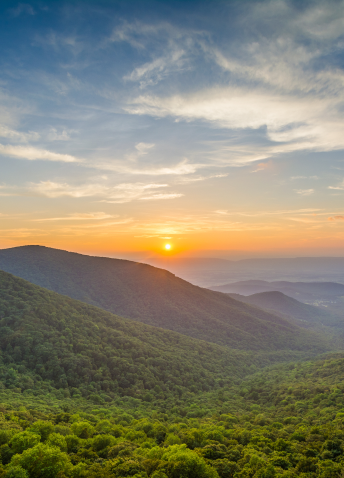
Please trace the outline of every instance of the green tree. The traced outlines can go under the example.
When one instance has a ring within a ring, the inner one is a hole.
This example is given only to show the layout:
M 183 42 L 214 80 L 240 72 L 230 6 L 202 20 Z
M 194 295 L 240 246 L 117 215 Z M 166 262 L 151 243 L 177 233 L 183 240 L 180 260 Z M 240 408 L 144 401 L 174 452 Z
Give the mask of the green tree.
M 51 446 L 55 446 L 59 448 L 60 448 L 61 451 L 66 452 L 67 452 L 67 443 L 65 437 L 57 433 L 51 433 L 48 438 L 47 442 L 47 445 Z
M 16 455 L 11 459 L 10 467 L 19 466 L 28 471 L 30 478 L 56 478 L 59 473 L 67 473 L 71 471 L 72 467 L 68 455 L 60 450 L 58 447 L 53 447 L 40 443 L 32 448 L 25 450 L 22 455 Z
M 10 445 L 14 454 L 21 454 L 25 450 L 33 447 L 39 443 L 42 437 L 38 434 L 26 431 L 15 434 L 10 442 Z
M 79 421 L 81 422 L 76 422 L 72 424 L 71 428 L 74 434 L 80 438 L 86 439 L 89 438 L 95 434 L 95 429 L 89 422 L 85 421 Z
M 171 445 L 162 456 L 162 459 L 167 461 L 166 469 L 167 475 L 171 478 L 177 478 L 181 477 L 186 478 L 218 478 L 218 474 L 216 470 L 207 464 L 203 457 L 201 457 L 194 451 L 188 449 L 184 443 L 183 445 Z
M 38 420 L 29 428 L 28 427 L 28 431 L 35 433 L 38 433 L 41 437 L 41 442 L 45 442 L 50 434 L 54 432 L 54 426 L 50 421 Z
M 29 478 L 29 474 L 28 473 L 25 469 L 20 466 L 14 466 L 9 468 L 6 474 L 6 478 Z

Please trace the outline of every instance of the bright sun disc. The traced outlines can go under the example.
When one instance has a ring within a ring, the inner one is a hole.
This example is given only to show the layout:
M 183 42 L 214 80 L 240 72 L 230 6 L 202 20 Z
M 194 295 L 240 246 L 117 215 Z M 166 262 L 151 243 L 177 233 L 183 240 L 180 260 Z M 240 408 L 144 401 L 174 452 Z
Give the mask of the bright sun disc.
M 166 244 L 165 247 L 166 250 L 170 250 L 171 249 L 171 245 L 170 244 Z

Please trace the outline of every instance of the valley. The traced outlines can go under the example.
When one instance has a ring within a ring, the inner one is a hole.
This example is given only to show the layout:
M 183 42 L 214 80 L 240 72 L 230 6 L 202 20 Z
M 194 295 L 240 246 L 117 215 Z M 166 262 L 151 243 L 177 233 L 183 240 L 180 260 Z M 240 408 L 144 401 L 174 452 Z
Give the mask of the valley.
M 193 285 L 164 270 L 134 262 L 85 256 L 42 247 L 32 246 L 0 251 L 0 412 L 0 476 L 21 476 L 30 468 L 30 476 L 40 476 L 42 463 L 54 463 L 54 472 L 48 476 L 84 477 L 187 478 L 292 477 L 297 476 L 330 478 L 338 476 L 344 441 L 344 356 L 342 350 L 343 325 L 340 315 L 299 301 L 279 291 L 259 292 L 249 295 L 208 290 Z M 310 283 L 293 286 L 304 294 L 316 294 Z M 331 294 L 336 286 L 318 285 L 317 290 Z M 240 292 L 253 291 L 239 283 Z

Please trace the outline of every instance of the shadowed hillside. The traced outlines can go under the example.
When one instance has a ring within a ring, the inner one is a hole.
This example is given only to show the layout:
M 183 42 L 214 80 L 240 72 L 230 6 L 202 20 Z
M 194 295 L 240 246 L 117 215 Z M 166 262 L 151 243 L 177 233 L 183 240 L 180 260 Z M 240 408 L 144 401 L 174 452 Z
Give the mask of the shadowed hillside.
M 337 327 L 344 327 L 344 321 L 339 317 L 332 313 L 311 305 L 305 304 L 285 295 L 282 292 L 275 291 L 254 294 L 249 296 L 245 296 L 238 294 L 228 294 L 233 298 L 252 305 L 263 308 L 272 312 L 293 319 L 301 326 L 305 327 L 320 326 L 318 325 Z
M 136 322 L 116 316 L 103 310 L 47 290 L 4 272 L 0 272 L 0 348 L 4 370 L 0 367 L 1 380 L 10 384 L 15 383 L 16 371 L 7 369 L 15 365 L 24 378 L 15 385 L 21 389 L 33 389 L 35 380 L 50 381 L 55 387 L 80 393 L 87 397 L 98 392 L 109 398 L 115 394 L 135 396 L 141 398 L 154 388 L 155 394 L 180 395 L 187 391 L 199 392 L 210 390 L 247 374 L 252 364 L 263 366 L 273 362 L 300 357 L 306 354 L 288 351 L 272 354 L 247 352 L 230 349 Z M 325 347 L 305 332 L 304 339 L 309 338 L 309 349 L 320 350 Z
M 70 297 L 102 308 L 111 312 L 149 324 L 171 330 L 200 339 L 236 348 L 267 351 L 280 350 L 295 350 L 326 349 L 323 339 L 302 330 L 278 316 L 235 300 L 226 295 L 194 286 L 164 270 L 131 261 L 93 257 L 37 246 L 26 246 L 0 251 L 0 268 L 34 283 Z

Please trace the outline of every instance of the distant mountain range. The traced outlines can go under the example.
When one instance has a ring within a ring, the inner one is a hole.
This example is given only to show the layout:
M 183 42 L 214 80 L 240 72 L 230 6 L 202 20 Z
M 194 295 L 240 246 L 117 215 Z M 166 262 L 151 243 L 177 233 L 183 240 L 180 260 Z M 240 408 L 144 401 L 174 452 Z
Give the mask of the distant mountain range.
M 228 295 L 237 300 L 262 308 L 271 312 L 276 313 L 292 321 L 302 327 L 317 327 L 321 326 L 330 327 L 340 327 L 344 332 L 344 320 L 337 315 L 329 311 L 310 305 L 303 303 L 278 291 L 268 291 L 246 296 L 234 293 L 229 293 Z
M 25 246 L 0 251 L 0 269 L 56 292 L 101 308 L 118 315 L 200 339 L 238 349 L 273 351 L 284 350 L 321 351 L 329 348 L 326 340 L 311 332 L 301 329 L 278 315 L 238 301 L 224 294 L 194 286 L 164 270 L 131 261 L 87 256 L 39 246 Z
M 230 260 L 215 258 L 181 258 L 177 257 L 163 258 L 146 258 L 144 262 L 166 269 L 183 278 L 197 285 L 205 287 L 215 286 L 219 284 L 256 279 L 271 281 L 296 281 L 311 282 L 315 281 L 326 282 L 335 282 L 344 283 L 344 257 L 309 257 L 287 258 L 260 258 L 236 260 Z
M 250 280 L 246 281 L 241 281 L 213 287 L 209 288 L 212 290 L 225 293 L 234 293 L 244 295 L 246 296 L 263 292 L 278 291 L 288 296 L 303 302 L 311 302 L 323 300 L 334 300 L 344 295 L 344 285 L 342 284 L 331 282 L 299 282 L 277 281 L 270 282 L 262 280 Z

